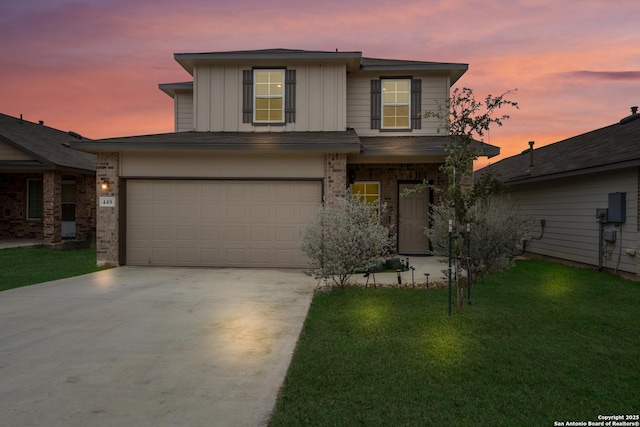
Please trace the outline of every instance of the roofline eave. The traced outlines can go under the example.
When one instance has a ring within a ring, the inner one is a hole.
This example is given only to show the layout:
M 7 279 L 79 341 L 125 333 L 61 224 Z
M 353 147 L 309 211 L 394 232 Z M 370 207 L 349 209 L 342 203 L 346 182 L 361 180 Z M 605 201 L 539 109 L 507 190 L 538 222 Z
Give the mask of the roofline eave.
M 547 181 L 556 179 L 572 177 L 595 173 L 606 172 L 640 166 L 640 158 L 627 161 L 596 166 L 555 173 L 541 175 L 537 176 L 521 175 L 515 178 L 501 181 L 507 186 Z

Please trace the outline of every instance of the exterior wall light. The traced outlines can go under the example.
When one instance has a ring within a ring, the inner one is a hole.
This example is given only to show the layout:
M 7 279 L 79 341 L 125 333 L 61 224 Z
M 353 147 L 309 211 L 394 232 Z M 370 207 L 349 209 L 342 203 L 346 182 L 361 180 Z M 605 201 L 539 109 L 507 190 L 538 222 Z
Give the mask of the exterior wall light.
M 100 186 L 101 190 L 105 191 L 109 190 L 109 182 L 108 180 L 103 178 L 100 182 Z

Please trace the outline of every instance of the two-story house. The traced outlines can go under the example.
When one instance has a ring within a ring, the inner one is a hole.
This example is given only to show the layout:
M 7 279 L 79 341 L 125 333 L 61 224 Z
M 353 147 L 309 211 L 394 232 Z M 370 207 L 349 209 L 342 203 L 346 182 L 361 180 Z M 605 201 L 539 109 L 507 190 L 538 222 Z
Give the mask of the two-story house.
M 425 180 L 444 186 L 447 180 L 438 170 L 445 157 L 448 137 L 439 132 L 437 120 L 423 118 L 422 111 L 444 105 L 452 85 L 468 70 L 467 64 L 375 59 L 363 57 L 361 52 L 332 52 L 275 49 L 269 50 L 174 54 L 175 60 L 194 78 L 189 82 L 161 84 L 159 88 L 174 99 L 175 133 L 116 138 L 77 143 L 73 147 L 97 154 L 98 208 L 97 242 L 98 264 L 265 267 L 305 267 L 306 260 L 298 247 L 301 232 L 323 201 L 351 192 L 388 205 L 388 216 L 380 219 L 397 234 L 397 252 L 404 254 L 425 254 L 429 246 L 423 231 L 428 224 L 427 208 L 437 195 L 428 192 L 400 198 L 402 190 Z M 479 143 L 484 156 L 498 155 L 499 148 Z

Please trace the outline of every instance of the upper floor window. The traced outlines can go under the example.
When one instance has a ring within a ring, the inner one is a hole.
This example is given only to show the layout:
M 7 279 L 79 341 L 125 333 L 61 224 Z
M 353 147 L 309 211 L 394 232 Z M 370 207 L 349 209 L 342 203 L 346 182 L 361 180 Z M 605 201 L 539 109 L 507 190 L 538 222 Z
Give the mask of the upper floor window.
M 382 83 L 382 129 L 410 129 L 410 101 L 411 79 L 396 80 L 384 79 Z
M 243 70 L 243 123 L 278 125 L 295 122 L 296 78 L 296 71 L 288 69 L 255 69 L 251 70 Z
M 422 118 L 421 107 L 422 98 L 421 83 L 421 79 L 408 78 L 386 78 L 371 80 L 371 129 L 376 129 L 392 131 L 410 131 L 413 129 L 421 129 L 421 122 Z
M 271 122 L 282 123 L 284 115 L 284 70 L 254 70 L 254 92 L 255 96 L 254 103 L 254 122 Z

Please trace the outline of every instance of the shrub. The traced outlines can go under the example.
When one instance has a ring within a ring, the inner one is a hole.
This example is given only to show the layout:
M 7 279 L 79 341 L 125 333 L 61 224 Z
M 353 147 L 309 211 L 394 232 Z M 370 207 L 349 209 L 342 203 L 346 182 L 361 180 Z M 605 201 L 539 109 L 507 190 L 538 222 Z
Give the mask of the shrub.
M 488 274 L 505 270 L 513 265 L 514 258 L 518 255 L 522 242 L 526 235 L 529 225 L 529 219 L 525 216 L 519 214 L 517 208 L 503 202 L 492 201 L 480 207 L 475 205 L 467 212 L 470 223 L 470 235 L 466 236 L 466 223 L 453 230 L 453 255 L 459 258 L 459 269 L 465 271 L 465 276 L 469 275 L 469 270 L 474 281 Z M 453 208 L 448 203 L 433 207 L 431 214 L 432 228 L 425 230 L 431 242 L 434 254 L 447 256 L 449 249 L 449 239 L 448 228 L 449 220 L 454 218 Z
M 383 215 L 387 207 L 376 204 L 369 204 L 357 197 L 346 197 L 336 199 L 335 203 L 323 205 L 313 219 L 312 224 L 303 230 L 300 248 L 311 260 L 313 266 L 310 270 L 314 277 L 333 280 L 334 284 L 342 288 L 348 283 L 350 277 L 356 270 L 368 268 L 379 263 L 389 250 L 391 239 L 389 235 L 389 229 L 379 223 L 378 218 Z

